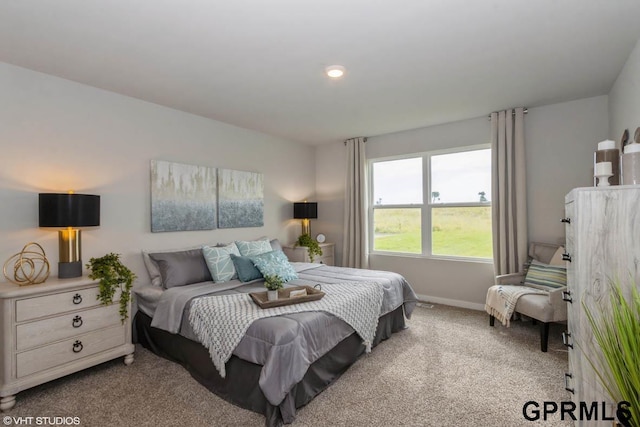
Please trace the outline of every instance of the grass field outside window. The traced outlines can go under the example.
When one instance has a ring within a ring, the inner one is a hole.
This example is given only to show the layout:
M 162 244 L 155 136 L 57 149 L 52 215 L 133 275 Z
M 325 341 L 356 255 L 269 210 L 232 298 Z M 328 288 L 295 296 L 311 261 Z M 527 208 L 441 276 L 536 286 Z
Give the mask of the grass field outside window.
M 481 207 L 452 207 L 432 208 L 432 254 L 440 256 L 451 256 L 481 258 L 492 258 L 491 209 L 490 205 Z M 421 223 L 421 208 L 400 208 L 398 209 L 375 209 L 374 214 L 374 250 L 380 251 L 418 254 L 422 254 Z

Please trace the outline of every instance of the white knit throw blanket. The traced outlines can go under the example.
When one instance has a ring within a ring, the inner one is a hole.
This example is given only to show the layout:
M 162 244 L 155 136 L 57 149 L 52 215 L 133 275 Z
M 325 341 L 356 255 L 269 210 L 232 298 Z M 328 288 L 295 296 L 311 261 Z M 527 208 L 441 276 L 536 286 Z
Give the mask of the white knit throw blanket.
M 257 319 L 307 311 L 322 311 L 327 312 L 341 319 L 351 326 L 363 340 L 367 352 L 371 352 L 371 345 L 375 335 L 383 298 L 383 289 L 381 284 L 373 282 L 346 282 L 339 284 L 322 284 L 322 291 L 326 294 L 321 300 L 266 309 L 262 309 L 254 303 L 248 294 L 238 294 L 203 297 L 194 300 L 192 304 L 189 319 L 193 329 L 203 345 L 208 348 L 212 360 L 222 378 L 226 376 L 225 365 L 251 324 Z
M 532 294 L 546 293 L 545 291 L 521 285 L 497 285 L 490 288 L 487 294 L 485 309 L 488 313 L 498 319 L 504 326 L 510 327 L 510 319 L 514 311 L 519 298 L 523 295 Z

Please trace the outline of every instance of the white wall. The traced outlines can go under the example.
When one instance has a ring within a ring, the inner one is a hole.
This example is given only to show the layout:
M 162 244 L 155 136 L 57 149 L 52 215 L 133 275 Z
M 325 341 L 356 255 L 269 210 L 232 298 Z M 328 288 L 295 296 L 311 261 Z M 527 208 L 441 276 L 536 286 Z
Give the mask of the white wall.
M 609 94 L 609 116 L 610 122 L 609 137 L 617 142 L 618 149 L 620 147 L 620 141 L 624 129 L 628 129 L 630 134 L 630 140 L 633 139 L 635 131 L 640 125 L 640 40 L 639 40 L 613 86 Z
M 564 197 L 572 188 L 593 186 L 593 158 L 598 142 L 608 138 L 608 100 L 607 95 L 529 109 L 525 120 L 525 138 L 527 161 L 527 201 L 530 214 L 528 220 L 530 241 L 556 243 L 564 241 L 564 226 L 559 220 L 564 217 Z
M 529 109 L 529 113 L 525 116 L 525 133 L 527 164 L 529 228 L 529 241 L 558 242 L 565 240 L 561 222 L 564 206 L 564 195 L 574 187 L 592 185 L 593 153 L 598 141 L 606 138 L 608 129 L 607 96 L 591 98 Z M 396 271 L 404 275 L 420 295 L 429 297 L 431 301 L 478 308 L 483 306 L 487 288 L 493 283 L 494 276 L 492 263 L 438 260 L 415 257 L 371 255 L 371 268 Z M 366 147 L 367 159 L 485 143 L 490 139 L 490 123 L 486 117 L 468 120 L 369 138 Z M 316 159 L 317 195 L 332 211 L 327 213 L 323 208 L 323 228 L 331 231 L 331 235 L 340 236 L 343 209 L 345 148 L 342 143 L 317 147 Z M 342 254 L 342 241 L 337 240 L 337 253 Z
M 341 264 L 342 254 L 343 224 L 343 216 L 346 178 L 346 148 L 344 143 L 336 143 L 321 146 L 316 148 L 316 199 L 318 203 L 318 219 L 311 221 L 311 232 L 314 237 L 319 233 L 325 233 L 328 242 L 336 243 L 335 252 L 335 259 L 337 264 Z
M 315 197 L 315 152 L 313 148 L 47 75 L 0 63 L 0 261 L 4 261 L 32 240 L 42 244 L 52 265 L 52 275 L 57 274 L 57 232 L 52 229 L 38 229 L 38 192 L 64 192 L 71 190 L 101 195 L 101 226 L 83 231 L 83 261 L 110 252 L 121 253 L 126 264 L 145 282 L 148 278 L 139 254 L 141 249 L 177 248 L 186 246 L 268 236 L 291 242 L 299 233 L 299 224 L 292 220 L 292 202 Z M 162 233 L 150 233 L 150 159 L 258 172 L 264 173 L 265 191 L 265 226 L 256 228 Z

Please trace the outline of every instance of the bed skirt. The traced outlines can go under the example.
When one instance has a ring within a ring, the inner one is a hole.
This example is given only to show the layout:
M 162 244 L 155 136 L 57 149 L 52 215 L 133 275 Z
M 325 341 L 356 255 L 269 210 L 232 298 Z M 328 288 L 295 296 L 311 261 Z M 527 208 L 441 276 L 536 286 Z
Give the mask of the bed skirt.
M 274 427 L 293 422 L 297 408 L 304 406 L 341 376 L 364 352 L 365 348 L 360 337 L 355 332 L 339 343 L 331 350 L 311 365 L 302 380 L 294 386 L 280 405 L 274 406 L 267 401 L 259 387 L 258 382 L 262 366 L 244 360 L 233 355 L 226 365 L 226 377 L 222 378 L 215 367 L 206 348 L 199 343 L 188 339 L 180 335 L 151 327 L 151 318 L 138 310 L 134 318 L 134 326 L 139 343 L 157 355 L 178 363 L 185 367 L 198 382 L 220 397 L 238 406 L 265 415 L 265 426 Z M 405 319 L 402 305 L 395 310 L 381 317 L 378 324 L 373 346 L 388 338 L 394 333 L 405 328 Z

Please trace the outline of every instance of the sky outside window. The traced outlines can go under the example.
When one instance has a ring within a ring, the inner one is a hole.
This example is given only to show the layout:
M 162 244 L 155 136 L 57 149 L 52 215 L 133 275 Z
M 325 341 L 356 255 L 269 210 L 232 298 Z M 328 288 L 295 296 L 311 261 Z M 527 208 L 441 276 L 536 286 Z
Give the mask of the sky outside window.
M 373 185 L 374 193 L 374 204 L 381 205 L 398 205 L 419 204 L 423 204 L 422 175 L 422 157 L 387 161 L 373 163 L 373 173 L 374 181 Z
M 431 195 L 433 203 L 464 203 L 491 202 L 491 149 L 482 149 L 431 156 Z M 423 203 L 422 174 L 422 157 L 386 161 L 373 163 L 374 191 L 374 204 L 381 205 L 406 205 Z M 438 193 L 434 199 L 434 193 Z
M 440 194 L 432 201 L 436 203 L 462 203 L 491 202 L 491 149 L 484 149 L 431 156 L 431 184 L 432 198 L 435 192 Z M 484 192 L 484 199 L 481 200 L 480 192 Z

